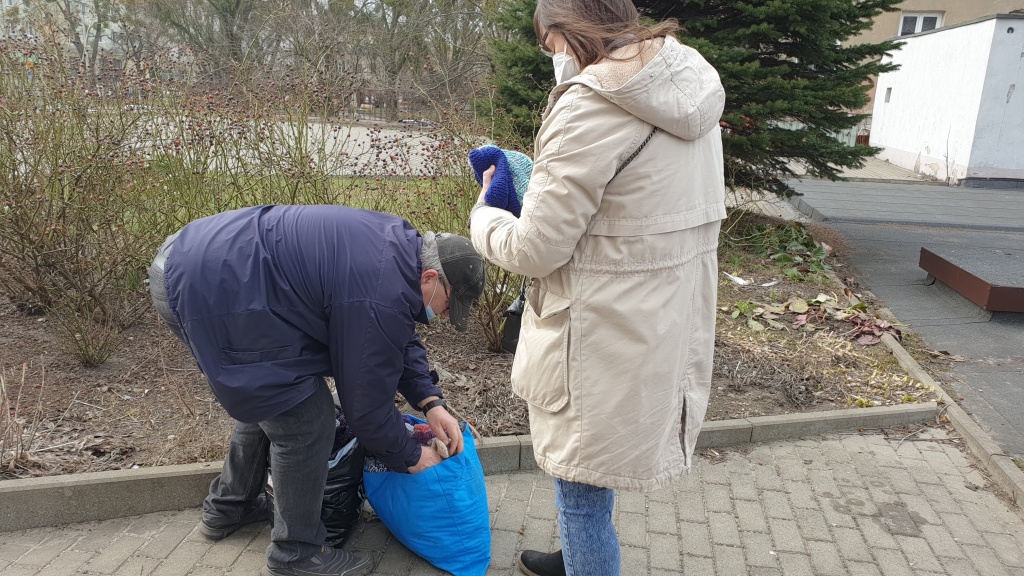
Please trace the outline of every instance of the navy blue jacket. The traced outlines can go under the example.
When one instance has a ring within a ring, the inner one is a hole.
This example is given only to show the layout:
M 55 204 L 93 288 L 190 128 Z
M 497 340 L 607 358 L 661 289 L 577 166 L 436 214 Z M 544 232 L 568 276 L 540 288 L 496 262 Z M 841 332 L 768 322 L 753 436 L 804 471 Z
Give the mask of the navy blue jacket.
M 260 206 L 221 213 L 186 224 L 175 242 L 164 267 L 169 306 L 182 327 L 187 342 L 219 402 L 234 419 L 249 423 L 270 419 L 312 395 L 322 376 L 333 376 L 347 421 L 363 446 L 394 470 L 403 470 L 419 461 L 420 449 L 407 433 L 395 403 L 396 389 L 414 406 L 430 395 L 442 395 L 430 375 L 425 349 L 416 332 L 416 322 L 427 322 L 420 284 L 422 239 L 409 223 L 395 216 L 337 206 Z

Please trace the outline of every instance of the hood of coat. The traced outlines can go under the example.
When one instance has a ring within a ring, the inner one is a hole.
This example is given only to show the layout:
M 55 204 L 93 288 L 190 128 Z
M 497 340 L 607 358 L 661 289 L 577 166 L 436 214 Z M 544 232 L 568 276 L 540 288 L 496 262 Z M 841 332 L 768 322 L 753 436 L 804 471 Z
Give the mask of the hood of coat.
M 584 68 L 577 76 L 555 88 L 549 98 L 548 112 L 563 93 L 577 84 L 585 85 L 638 118 L 680 138 L 694 140 L 703 136 L 719 125 L 725 102 L 725 93 L 717 71 L 693 48 L 683 45 L 673 37 L 669 36 L 624 46 L 614 51 L 611 57 Z

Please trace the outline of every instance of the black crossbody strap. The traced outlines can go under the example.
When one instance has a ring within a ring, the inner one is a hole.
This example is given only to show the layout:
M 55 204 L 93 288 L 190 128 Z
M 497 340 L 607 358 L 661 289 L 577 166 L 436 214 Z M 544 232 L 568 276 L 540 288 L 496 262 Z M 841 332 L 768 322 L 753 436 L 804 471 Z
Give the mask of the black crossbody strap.
M 615 171 L 613 178 L 616 176 L 633 161 L 636 157 L 649 142 L 659 129 L 656 125 L 646 138 L 638 147 Z

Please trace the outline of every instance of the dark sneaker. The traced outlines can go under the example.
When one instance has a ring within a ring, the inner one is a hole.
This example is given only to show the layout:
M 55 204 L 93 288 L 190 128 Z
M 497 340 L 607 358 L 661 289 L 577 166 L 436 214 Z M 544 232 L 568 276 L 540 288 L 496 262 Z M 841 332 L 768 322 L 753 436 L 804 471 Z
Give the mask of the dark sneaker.
M 264 576 L 362 576 L 370 573 L 373 569 L 373 557 L 370 552 L 360 551 L 348 551 L 323 546 L 320 552 L 307 560 L 282 567 L 274 567 L 268 564 L 263 571 Z
M 199 530 L 205 537 L 211 540 L 220 540 L 229 536 L 237 531 L 244 526 L 256 522 L 268 521 L 271 515 L 268 502 L 265 494 L 260 494 L 253 502 L 252 508 L 237 523 L 227 524 L 221 524 L 209 521 L 204 517 L 200 523 Z
M 563 555 L 561 550 L 551 553 L 542 553 L 530 550 L 524 550 L 517 559 L 517 566 L 522 573 L 528 576 L 565 576 L 566 572 L 564 566 Z

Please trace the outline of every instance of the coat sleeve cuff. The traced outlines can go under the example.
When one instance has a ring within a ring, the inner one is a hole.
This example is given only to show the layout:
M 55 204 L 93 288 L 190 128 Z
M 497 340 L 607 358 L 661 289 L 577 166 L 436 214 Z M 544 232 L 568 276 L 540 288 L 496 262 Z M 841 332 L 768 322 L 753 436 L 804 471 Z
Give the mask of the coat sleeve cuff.
M 435 370 L 431 370 L 429 374 L 430 376 L 431 384 L 422 386 L 412 391 L 405 398 L 414 409 L 419 409 L 419 404 L 425 399 L 431 396 L 436 396 L 439 398 L 444 398 L 443 390 L 438 386 L 439 378 Z
M 406 467 L 406 472 L 410 468 L 416 465 L 421 457 L 422 449 L 417 443 L 413 450 L 406 459 L 404 463 Z

